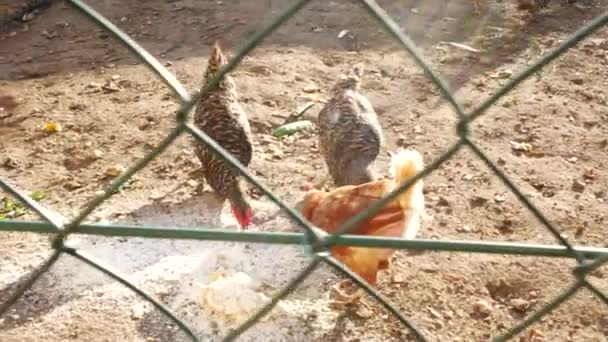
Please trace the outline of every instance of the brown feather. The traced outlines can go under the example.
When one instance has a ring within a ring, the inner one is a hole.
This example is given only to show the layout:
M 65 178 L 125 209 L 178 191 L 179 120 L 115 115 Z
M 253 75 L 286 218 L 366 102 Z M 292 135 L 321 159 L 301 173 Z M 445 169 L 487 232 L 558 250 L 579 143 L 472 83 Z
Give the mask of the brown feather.
M 313 190 L 307 193 L 300 207 L 300 211 L 304 217 L 317 227 L 329 233 L 333 233 L 347 221 L 364 211 L 371 205 L 419 173 L 424 167 L 422 157 L 417 151 L 400 151 L 392 157 L 392 172 L 395 176 L 392 180 L 385 179 L 358 185 L 343 186 L 328 192 Z M 419 226 L 420 215 L 424 209 L 423 180 L 418 180 L 414 185 L 381 208 L 378 212 L 361 221 L 351 234 L 360 235 L 395 237 L 402 237 L 406 239 L 412 239 L 416 236 Z M 349 267 L 352 271 L 358 274 L 371 284 L 376 286 L 378 270 L 387 269 L 390 263 L 389 258 L 395 251 L 387 248 L 372 248 L 341 246 L 335 246 L 330 249 L 332 255 Z
M 383 134 L 375 112 L 369 100 L 359 92 L 360 80 L 363 73 L 363 68 L 361 64 L 357 64 L 347 73 L 340 77 L 332 89 L 330 99 L 319 113 L 318 120 L 320 149 L 331 176 L 336 186 L 363 184 L 377 179 L 374 164 L 383 143 Z
M 239 104 L 237 89 L 233 78 L 227 73 L 215 89 L 201 99 L 197 106 L 194 116 L 194 124 L 229 152 L 245 166 L 249 166 L 253 153 L 253 145 L 251 137 L 250 127 L 246 113 Z M 216 193 L 224 199 L 229 199 L 232 204 L 242 208 L 247 203 L 240 203 L 246 198 L 241 187 L 238 171 L 220 158 L 211 150 L 202 144 L 196 143 L 195 152 L 203 167 L 205 180 Z M 217 41 L 212 48 L 205 74 L 205 83 L 210 82 L 223 65 L 227 65 L 227 60 Z

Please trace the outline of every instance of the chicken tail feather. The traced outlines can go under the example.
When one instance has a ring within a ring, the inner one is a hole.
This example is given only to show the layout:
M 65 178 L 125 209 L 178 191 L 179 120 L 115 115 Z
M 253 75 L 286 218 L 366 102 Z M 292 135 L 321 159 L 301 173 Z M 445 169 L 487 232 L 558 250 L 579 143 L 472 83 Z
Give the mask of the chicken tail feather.
M 422 171 L 424 167 L 423 159 L 421 154 L 414 150 L 401 150 L 391 156 L 391 171 L 395 184 L 395 188 L 400 186 L 418 173 Z M 397 199 L 401 207 L 404 209 L 417 207 L 416 203 L 417 203 L 416 199 L 422 192 L 423 180 L 419 179 L 406 191 L 400 195 Z

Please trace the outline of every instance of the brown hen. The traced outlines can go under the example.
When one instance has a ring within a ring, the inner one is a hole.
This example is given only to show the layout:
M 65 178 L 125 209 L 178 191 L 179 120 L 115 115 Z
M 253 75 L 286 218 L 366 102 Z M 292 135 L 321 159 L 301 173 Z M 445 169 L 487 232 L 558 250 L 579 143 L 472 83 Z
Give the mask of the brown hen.
M 362 64 L 357 64 L 348 72 L 340 77 L 331 90 L 331 97 L 319 113 L 318 117 L 319 137 L 319 146 L 330 175 L 336 186 L 355 185 L 370 182 L 377 179 L 374 164 L 383 143 L 382 130 L 373 107 L 367 98 L 359 93 L 360 79 L 363 73 L 363 68 Z
M 391 157 L 391 172 L 394 178 L 390 180 L 385 179 L 354 186 L 346 186 L 340 187 L 330 192 L 315 190 L 308 192 L 300 206 L 302 215 L 319 228 L 329 233 L 333 233 L 345 222 L 366 209 L 373 203 L 391 192 L 423 169 L 423 158 L 417 151 L 409 150 L 401 150 Z M 420 222 L 420 215 L 424 209 L 423 180 L 418 180 L 414 185 L 385 206 L 377 213 L 361 222 L 351 234 L 393 237 L 403 237 L 407 239 L 415 238 Z M 331 248 L 331 254 L 372 285 L 376 286 L 378 270 L 385 269 L 389 266 L 389 258 L 395 251 L 391 249 L 371 248 L 340 246 Z
M 243 164 L 246 168 L 252 159 L 253 149 L 250 127 L 246 113 L 239 104 L 236 86 L 232 77 L 225 75 L 217 88 L 201 99 L 197 106 L 194 116 L 194 124 L 213 139 Z M 248 227 L 252 218 L 252 211 L 245 193 L 238 171 L 220 158 L 203 144 L 197 143 L 195 149 L 195 153 L 200 160 L 203 168 L 205 180 L 210 186 L 223 200 L 228 199 L 233 213 L 242 228 Z M 223 65 L 227 64 L 227 60 L 220 48 L 219 43 L 216 42 L 212 49 L 205 74 L 206 83 L 210 82 Z

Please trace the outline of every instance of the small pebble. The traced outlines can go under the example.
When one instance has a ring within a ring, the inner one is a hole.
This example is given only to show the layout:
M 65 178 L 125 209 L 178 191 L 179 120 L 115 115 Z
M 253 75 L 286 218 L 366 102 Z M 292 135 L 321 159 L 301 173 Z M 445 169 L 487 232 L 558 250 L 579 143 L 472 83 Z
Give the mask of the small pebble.
M 457 231 L 462 232 L 471 232 L 471 230 L 472 230 L 470 226 L 466 225 L 464 225 L 464 226 L 457 229 Z
M 524 312 L 529 308 L 530 304 L 530 302 L 524 299 L 519 298 L 515 298 L 509 301 L 509 303 L 512 308 L 520 312 Z
M 134 304 L 131 309 L 131 318 L 135 320 L 138 320 L 144 317 L 145 311 L 144 305 L 141 303 L 136 303 L 138 304 Z
M 572 190 L 575 192 L 581 193 L 583 192 L 585 188 L 585 184 L 584 183 L 577 180 L 575 180 L 572 185 Z
M 438 202 L 437 200 L 437 205 L 440 206 L 444 206 L 449 207 L 450 205 L 449 201 L 444 197 L 439 197 Z
M 479 314 L 486 315 L 486 316 L 490 315 L 492 311 L 492 307 L 486 301 L 482 300 L 478 300 L 473 304 L 473 308 L 474 312 Z
M 571 82 L 576 85 L 582 85 L 584 83 L 584 79 L 579 77 L 578 77 L 571 79 Z

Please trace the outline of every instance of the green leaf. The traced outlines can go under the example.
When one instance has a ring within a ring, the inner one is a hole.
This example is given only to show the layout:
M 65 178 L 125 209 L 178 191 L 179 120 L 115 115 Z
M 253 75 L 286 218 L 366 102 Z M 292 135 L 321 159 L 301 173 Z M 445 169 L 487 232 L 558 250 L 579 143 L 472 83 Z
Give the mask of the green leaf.
M 301 120 L 303 121 L 298 121 L 286 124 L 279 127 L 273 131 L 272 135 L 278 138 L 294 134 L 296 132 L 307 128 L 313 125 L 311 121 L 307 120 Z
M 0 200 L 0 215 L 5 218 L 12 218 L 24 215 L 26 210 L 23 204 L 6 197 Z
M 45 191 L 46 190 L 34 190 L 30 195 L 30 197 L 36 201 L 39 201 L 45 198 L 47 195 Z

